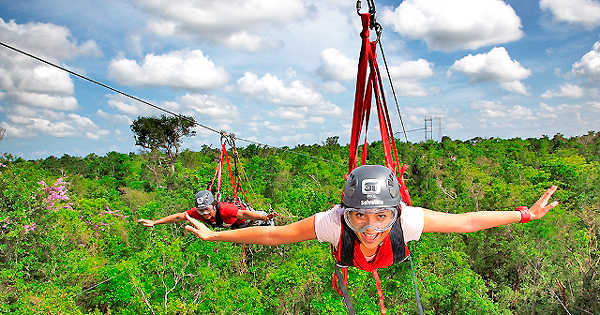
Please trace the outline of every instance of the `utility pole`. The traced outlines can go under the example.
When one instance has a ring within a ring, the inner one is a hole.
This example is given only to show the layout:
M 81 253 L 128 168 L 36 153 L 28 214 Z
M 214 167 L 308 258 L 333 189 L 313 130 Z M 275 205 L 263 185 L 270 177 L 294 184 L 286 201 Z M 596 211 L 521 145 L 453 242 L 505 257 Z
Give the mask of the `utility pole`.
M 441 142 L 442 136 L 442 117 L 436 117 L 438 120 L 438 137 L 437 141 L 440 142 Z
M 432 116 L 426 116 L 424 120 L 425 124 L 424 131 L 425 129 L 425 142 L 427 142 L 429 140 L 433 140 L 433 120 Z
M 442 135 L 442 117 L 438 117 L 426 116 L 424 120 L 425 125 L 423 129 L 425 130 L 425 141 L 433 140 L 433 127 L 434 119 L 438 120 L 437 121 L 437 134 L 436 141 L 441 141 Z

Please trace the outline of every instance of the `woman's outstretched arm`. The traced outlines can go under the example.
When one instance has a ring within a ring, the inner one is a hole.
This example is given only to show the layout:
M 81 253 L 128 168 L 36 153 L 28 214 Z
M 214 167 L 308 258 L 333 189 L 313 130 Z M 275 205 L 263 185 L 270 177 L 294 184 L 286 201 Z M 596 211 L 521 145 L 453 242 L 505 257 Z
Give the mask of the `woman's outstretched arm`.
M 202 239 L 208 241 L 220 241 L 249 244 L 274 245 L 293 243 L 316 239 L 316 235 L 314 227 L 314 216 L 302 220 L 285 226 L 266 226 L 252 227 L 233 230 L 221 231 L 213 231 L 208 228 L 202 223 L 186 214 L 186 218 L 193 226 L 187 225 L 185 228 L 195 234 Z
M 520 222 L 521 218 L 520 212 L 516 211 L 483 211 L 458 214 L 451 214 L 433 211 L 425 209 L 424 214 L 424 223 L 423 232 L 435 232 L 450 233 L 454 232 L 459 233 L 473 232 L 498 226 L 513 223 Z M 541 218 L 551 209 L 558 205 L 558 200 L 548 204 L 550 198 L 557 188 L 556 186 L 551 186 L 529 210 L 532 220 Z

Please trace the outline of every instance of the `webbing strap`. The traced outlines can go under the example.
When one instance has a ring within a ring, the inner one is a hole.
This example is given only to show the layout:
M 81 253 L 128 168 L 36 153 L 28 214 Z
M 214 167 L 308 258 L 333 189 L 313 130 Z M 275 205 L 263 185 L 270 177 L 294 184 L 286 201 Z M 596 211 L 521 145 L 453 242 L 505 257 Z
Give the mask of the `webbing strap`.
M 232 187 L 233 192 L 234 194 L 234 198 L 235 200 L 239 200 L 239 197 L 237 191 L 237 186 L 236 186 L 232 170 L 230 165 L 229 160 L 227 153 L 225 149 L 225 145 L 223 143 L 224 160 L 226 161 L 229 174 L 230 180 Z
M 355 315 L 355 313 L 347 288 L 346 283 L 347 275 L 342 276 L 341 272 L 340 271 L 340 266 L 337 264 L 335 264 L 335 275 L 337 279 L 339 287 L 341 291 L 343 298 L 345 304 L 349 314 L 351 315 Z
M 223 158 L 226 153 L 225 145 L 223 143 L 221 150 L 218 164 L 214 174 L 213 179 L 211 183 L 208 187 L 208 190 L 212 192 L 213 184 L 214 186 L 215 180 L 217 183 L 217 190 L 214 194 L 216 201 L 220 201 L 221 178 L 222 176 L 222 166 Z
M 364 126 L 365 132 L 364 143 L 362 155 L 362 164 L 365 165 L 367 160 L 367 135 L 369 124 L 370 109 L 374 97 L 385 160 L 387 167 L 395 173 L 401 187 L 401 193 L 402 199 L 406 204 L 410 205 L 410 197 L 404 183 L 403 173 L 406 167 L 400 168 L 399 158 L 386 101 L 382 78 L 379 69 L 377 61 L 377 41 L 370 41 L 369 37 L 370 33 L 370 21 L 371 17 L 369 13 L 361 13 L 361 17 L 363 28 L 361 33 L 362 43 L 359 60 L 356 87 L 349 151 L 349 167 L 348 174 L 358 167 L 359 160 L 358 153 L 360 138 Z
M 414 289 L 416 297 L 417 305 L 419 309 L 419 314 L 422 315 L 424 314 L 423 311 L 421 303 L 420 298 L 418 291 L 418 287 L 417 285 L 416 278 L 413 265 L 412 256 L 408 255 L 411 266 L 413 281 L 414 285 Z
M 372 271 L 372 274 L 375 280 L 377 288 L 377 291 L 379 296 L 379 300 L 381 311 L 383 315 L 386 315 L 386 309 L 385 309 L 383 293 L 382 292 L 380 279 L 377 272 L 377 268 Z

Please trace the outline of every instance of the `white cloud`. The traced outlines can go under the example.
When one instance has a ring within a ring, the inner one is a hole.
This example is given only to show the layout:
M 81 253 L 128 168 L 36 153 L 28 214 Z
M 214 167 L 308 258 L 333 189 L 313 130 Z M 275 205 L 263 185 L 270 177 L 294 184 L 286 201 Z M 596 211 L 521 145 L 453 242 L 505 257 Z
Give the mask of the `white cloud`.
M 323 84 L 321 88 L 325 93 L 334 94 L 339 94 L 344 92 L 347 90 L 345 86 L 341 85 L 339 82 L 335 81 L 330 81 L 323 83 Z
M 321 94 L 309 88 L 299 81 L 293 81 L 289 86 L 285 86 L 284 82 L 278 78 L 268 73 L 259 79 L 257 75 L 246 71 L 244 76 L 237 81 L 238 90 L 243 94 L 250 96 L 255 99 L 268 102 L 285 108 L 275 112 L 277 114 L 283 115 L 283 118 L 291 119 L 303 112 L 305 113 L 304 119 L 308 118 L 309 112 L 312 116 L 319 115 L 337 115 L 341 114 L 341 109 L 336 105 L 324 100 Z M 293 110 L 289 108 L 297 108 L 297 110 Z
M 136 117 L 139 116 L 156 115 L 160 115 L 165 113 L 150 106 L 121 95 L 115 94 L 109 94 L 105 96 L 108 98 L 107 104 L 111 107 L 117 109 L 120 113 Z M 153 104 L 158 107 L 171 111 L 175 112 L 179 112 L 181 110 L 181 106 L 176 102 L 172 102 L 167 101 L 159 103 Z
M 34 107 L 43 108 L 66 111 L 73 111 L 78 109 L 78 104 L 76 99 L 71 96 L 61 96 L 46 94 L 22 92 L 23 91 L 16 91 L 6 95 L 5 100 L 11 103 Z
M 56 137 L 75 137 L 84 136 L 88 133 L 95 133 L 100 131 L 100 127 L 87 117 L 72 113 L 67 114 L 61 111 L 57 111 L 45 109 L 39 109 L 22 106 L 17 106 L 6 110 L 7 121 L 2 123 L 7 130 L 8 138 L 30 138 L 41 134 Z
M 470 54 L 455 62 L 449 69 L 448 76 L 453 72 L 457 72 L 462 74 L 471 78 L 471 83 L 492 82 L 510 82 L 524 79 L 531 75 L 531 70 L 523 68 L 518 61 L 512 60 L 506 50 L 502 47 L 495 47 L 488 53 L 478 54 L 474 56 Z
M 517 80 L 516 81 L 502 82 L 500 85 L 501 88 L 505 90 L 516 94 L 529 95 L 530 95 L 526 86 L 521 82 Z
M 598 1 L 590 0 L 571 0 L 567 1 L 561 0 L 540 0 L 540 8 L 543 10 L 549 10 L 554 15 L 554 19 L 559 22 L 565 22 L 584 25 L 583 26 L 588 29 L 592 29 L 600 24 L 600 4 Z
M 184 50 L 182 51 L 174 51 L 161 55 L 156 55 L 152 54 L 146 55 L 141 65 L 134 60 L 122 58 L 112 60 L 109 66 L 109 77 L 116 80 L 120 83 L 127 85 L 150 87 L 166 86 L 176 89 L 183 90 L 202 91 L 221 87 L 227 83 L 229 74 L 222 67 L 218 67 L 198 50 L 188 51 Z
M 412 97 L 425 97 L 429 96 L 429 92 L 424 88 L 420 85 L 419 81 L 407 80 L 394 81 L 394 87 L 397 95 L 401 96 Z
M 412 79 L 416 80 L 425 78 L 433 76 L 433 68 L 434 64 L 427 61 L 427 60 L 421 58 L 414 61 L 407 61 L 402 63 L 398 66 L 389 66 L 390 76 L 395 79 Z
M 584 55 L 581 60 L 573 64 L 572 73 L 577 76 L 587 78 L 592 81 L 596 82 L 600 82 L 600 41 L 594 44 L 592 50 Z
M 390 76 L 395 80 L 394 85 L 397 95 L 411 97 L 424 97 L 429 96 L 429 92 L 419 84 L 419 80 L 433 76 L 433 68 L 434 64 L 427 61 L 427 60 L 421 58 L 417 60 L 404 62 L 399 65 L 389 67 Z
M 386 8 L 381 15 L 381 21 L 392 26 L 393 30 L 411 39 L 423 39 L 432 50 L 451 51 L 461 49 L 476 49 L 483 46 L 506 43 L 520 39 L 523 35 L 520 18 L 516 14 L 513 8 L 502 1 L 494 0 L 405 0 L 393 11 Z
M 272 26 L 298 20 L 308 14 L 308 9 L 304 1 L 298 0 L 259 0 L 237 1 L 212 1 L 202 0 L 198 1 L 178 0 L 156 0 L 152 1 L 136 0 L 132 2 L 156 18 L 148 23 L 148 29 L 160 35 L 167 36 L 176 35 L 183 35 L 195 38 L 206 39 L 232 47 L 256 52 L 262 48 L 270 49 L 278 47 L 279 43 L 267 37 L 260 37 L 245 32 L 256 32 L 267 26 Z M 257 45 L 250 42 L 252 40 L 260 40 L 264 46 Z
M 110 133 L 110 131 L 108 130 L 98 130 L 94 132 L 86 132 L 85 134 L 85 138 L 93 140 L 98 140 L 106 138 Z
M 28 92 L 42 93 L 62 95 L 72 95 L 74 91 L 74 86 L 67 72 L 58 69 L 47 65 L 41 65 L 25 68 L 17 64 L 15 64 L 13 68 L 6 72 L 7 80 L 10 80 L 11 84 L 2 85 L 6 88 Z
M 491 121 L 492 125 L 498 127 L 504 125 L 512 125 L 512 121 L 519 120 L 538 120 L 538 118 L 532 109 L 519 105 L 514 105 L 512 106 L 503 104 L 498 101 L 493 101 L 475 100 L 470 105 L 471 108 L 479 111 L 480 122 L 485 124 L 489 121 Z
M 212 118 L 231 118 L 238 117 L 239 115 L 237 108 L 229 99 L 220 97 L 214 95 L 192 94 L 187 94 L 176 99 L 185 109 L 189 109 L 200 115 L 196 115 L 200 121 L 206 120 L 205 116 Z
M 119 114 L 113 115 L 105 112 L 99 109 L 98 109 L 96 113 L 96 115 L 105 119 L 111 122 L 111 123 L 120 124 L 124 124 L 131 125 L 133 121 L 127 115 Z
M 566 84 L 562 86 L 558 92 L 552 90 L 548 90 L 540 96 L 543 98 L 580 98 L 585 95 L 585 91 L 580 87 L 576 85 Z
M 317 69 L 317 73 L 326 79 L 335 80 L 355 80 L 357 76 L 357 70 L 358 60 L 351 58 L 334 48 L 329 48 L 321 51 L 321 66 Z
M 216 39 L 216 41 L 228 47 L 245 51 L 252 52 L 257 52 L 266 50 L 271 49 L 276 49 L 282 47 L 283 43 L 275 40 L 269 36 L 262 37 L 254 34 L 250 34 L 247 32 L 238 32 L 229 35 L 229 36 Z
M 88 41 L 81 45 L 74 41 L 69 29 L 65 27 L 52 24 L 38 23 L 17 24 L 14 20 L 6 22 L 0 17 L 0 40 L 37 56 L 54 62 L 73 59 L 79 56 L 94 56 L 98 57 L 102 54 L 97 44 L 93 41 Z
M 25 139 L 41 134 L 56 137 L 69 137 L 81 135 L 85 131 L 99 129 L 90 119 L 73 113 L 69 114 L 63 113 L 79 109 L 78 100 L 73 96 L 74 92 L 74 85 L 68 73 L 48 65 L 44 65 L 32 58 L 2 48 L 0 52 L 0 85 L 2 102 L 8 105 L 2 109 L 8 120 L 2 123 L 7 132 L 7 138 Z M 101 55 L 101 51 L 94 41 L 88 41 L 80 45 L 76 42 L 67 28 L 53 24 L 37 23 L 18 24 L 13 20 L 6 22 L 0 17 L 0 40 L 20 49 L 56 64 L 60 64 L 61 61 L 74 59 L 80 56 L 88 56 L 97 57 Z M 70 68 L 63 63 L 63 67 Z

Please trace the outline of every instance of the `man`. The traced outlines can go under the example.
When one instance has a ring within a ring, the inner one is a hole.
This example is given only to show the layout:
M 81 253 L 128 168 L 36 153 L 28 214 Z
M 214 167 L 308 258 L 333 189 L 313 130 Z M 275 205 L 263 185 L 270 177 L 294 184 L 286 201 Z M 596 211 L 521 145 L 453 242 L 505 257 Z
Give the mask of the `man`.
M 195 196 L 195 207 L 183 212 L 170 215 L 157 220 L 141 219 L 137 221 L 147 227 L 151 227 L 157 224 L 166 224 L 178 222 L 186 220 L 186 214 L 193 218 L 213 227 L 226 227 L 234 229 L 252 226 L 263 226 L 274 225 L 273 218 L 279 214 L 274 212 L 269 214 L 263 211 L 255 211 L 251 208 L 242 204 L 238 206 L 232 202 L 217 202 L 210 191 L 207 190 L 198 192 Z

